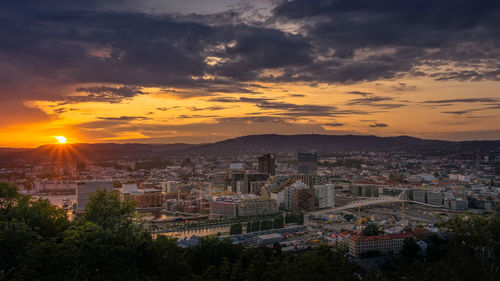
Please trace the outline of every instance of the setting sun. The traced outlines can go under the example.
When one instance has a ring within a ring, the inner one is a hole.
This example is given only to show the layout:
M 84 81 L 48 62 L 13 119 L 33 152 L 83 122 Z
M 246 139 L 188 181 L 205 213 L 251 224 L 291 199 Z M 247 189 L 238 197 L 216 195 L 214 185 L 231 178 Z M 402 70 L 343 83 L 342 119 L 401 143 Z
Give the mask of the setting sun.
M 62 136 L 55 136 L 55 137 L 59 143 L 64 144 L 68 141 L 67 140 L 66 137 Z

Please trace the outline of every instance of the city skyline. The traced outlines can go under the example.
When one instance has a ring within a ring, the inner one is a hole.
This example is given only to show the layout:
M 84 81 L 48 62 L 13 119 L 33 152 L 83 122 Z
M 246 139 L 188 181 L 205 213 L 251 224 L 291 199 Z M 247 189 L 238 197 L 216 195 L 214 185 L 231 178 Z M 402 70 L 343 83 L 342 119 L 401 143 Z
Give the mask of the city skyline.
M 0 44 L 0 147 L 33 147 L 59 142 L 55 137 L 64 137 L 68 142 L 105 143 L 208 143 L 246 135 L 269 134 L 302 134 L 399 136 L 406 135 L 428 139 L 455 140 L 500 140 L 500 87 L 499 33 L 500 3 L 493 1 L 381 1 L 278 1 L 270 0 L 248 1 L 227 0 L 211 1 L 120 1 L 116 0 L 79 2 L 50 0 L 41 2 L 24 0 L 3 2 L 0 14 L 2 40 Z

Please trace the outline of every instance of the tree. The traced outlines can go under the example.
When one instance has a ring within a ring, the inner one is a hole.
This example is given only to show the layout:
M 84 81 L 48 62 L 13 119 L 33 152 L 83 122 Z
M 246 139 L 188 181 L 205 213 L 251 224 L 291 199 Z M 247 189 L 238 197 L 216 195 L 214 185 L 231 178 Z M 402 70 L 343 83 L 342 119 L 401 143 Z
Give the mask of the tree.
M 240 223 L 235 224 L 231 225 L 230 230 L 230 235 L 241 234 L 242 234 L 242 224 Z
M 8 279 L 12 278 L 11 272 L 13 274 L 23 267 L 23 261 L 25 258 L 28 250 L 44 240 L 60 238 L 69 225 L 65 211 L 50 204 L 49 200 L 35 199 L 27 195 L 23 195 L 18 192 L 16 187 L 5 183 L 0 183 L 0 270 L 7 274 Z
M 279 228 L 283 228 L 284 226 L 284 220 L 282 216 L 278 216 L 280 217 L 276 217 L 273 222 L 273 228 L 275 229 Z
M 116 230 L 124 226 L 128 226 L 130 224 L 135 212 L 135 201 L 127 197 L 121 202 L 119 193 L 115 191 L 108 192 L 104 190 L 99 190 L 92 195 L 85 208 L 83 219 L 85 221 L 92 222 L 107 228 L 115 229 Z
M 261 221 L 257 220 L 256 222 L 255 220 L 252 224 L 252 232 L 256 232 L 261 230 Z
M 416 259 L 420 250 L 420 248 L 418 244 L 416 243 L 415 239 L 411 238 L 407 238 L 403 241 L 403 245 L 401 253 L 405 258 L 411 261 Z

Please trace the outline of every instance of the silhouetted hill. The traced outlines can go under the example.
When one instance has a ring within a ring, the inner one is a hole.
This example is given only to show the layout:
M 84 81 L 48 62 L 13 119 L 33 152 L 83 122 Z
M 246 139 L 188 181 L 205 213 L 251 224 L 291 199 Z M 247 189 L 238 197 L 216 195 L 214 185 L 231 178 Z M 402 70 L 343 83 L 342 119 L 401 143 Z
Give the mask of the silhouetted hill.
M 11 162 L 16 159 L 22 159 L 28 161 L 35 161 L 47 159 L 52 160 L 56 159 L 65 160 L 69 159 L 76 160 L 90 159 L 95 160 L 108 160 L 131 159 L 157 159 L 175 152 L 198 146 L 197 144 L 185 144 L 181 143 L 156 145 L 148 144 L 138 144 L 134 143 L 126 144 L 104 143 L 89 144 L 85 143 L 77 143 L 61 145 L 57 144 L 45 145 L 33 149 L 15 150 L 0 150 L 0 156 L 3 156 L 0 162 Z
M 186 150 L 192 153 L 212 153 L 235 154 L 239 153 L 254 154 L 269 152 L 284 152 L 315 151 L 319 153 L 341 152 L 352 151 L 381 151 L 412 150 L 426 148 L 435 148 L 439 146 L 447 146 L 453 142 L 434 140 L 426 140 L 407 136 L 391 137 L 364 136 L 354 135 L 318 135 L 314 134 L 300 135 L 278 135 L 270 134 L 268 135 L 250 135 L 222 141 L 193 148 Z
M 148 144 L 117 144 L 111 143 L 56 145 L 46 145 L 33 149 L 0 149 L 0 162 L 12 162 L 16 159 L 23 159 L 27 161 L 34 161 L 48 159 L 68 159 L 115 160 L 123 159 L 144 160 L 165 160 L 170 155 L 194 155 L 198 154 L 209 155 L 236 155 L 240 154 L 255 155 L 268 152 L 281 153 L 296 153 L 302 151 L 315 151 L 321 154 L 328 154 L 334 152 L 369 151 L 414 151 L 432 155 L 452 153 L 468 153 L 480 151 L 485 152 L 500 149 L 500 141 L 472 141 L 458 142 L 421 139 L 407 136 L 389 137 L 350 135 L 279 135 L 269 134 L 267 135 L 252 135 L 235 138 L 209 144 L 160 144 L 156 145 Z

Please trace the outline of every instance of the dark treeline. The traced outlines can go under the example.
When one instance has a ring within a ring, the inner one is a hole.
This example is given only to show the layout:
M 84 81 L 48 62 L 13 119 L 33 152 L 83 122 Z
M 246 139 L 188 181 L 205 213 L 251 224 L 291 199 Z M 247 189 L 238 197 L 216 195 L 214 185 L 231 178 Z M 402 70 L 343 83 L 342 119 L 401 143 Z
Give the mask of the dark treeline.
M 28 196 L 19 194 L 15 187 L 0 182 L 0 280 L 359 280 L 359 274 L 366 280 L 388 280 L 381 276 L 363 273 L 358 266 L 345 257 L 343 252 L 324 247 L 300 253 L 282 253 L 280 249 L 258 248 L 244 248 L 226 241 L 203 239 L 199 246 L 183 249 L 178 247 L 176 241 L 162 236 L 155 238 L 141 225 L 134 220 L 134 203 L 130 201 L 121 202 L 117 193 L 97 192 L 87 206 L 84 216 L 71 222 L 67 219 L 65 211 L 53 206 L 46 200 L 35 200 Z M 496 280 L 498 268 L 498 218 L 479 225 L 471 220 L 454 220 L 450 226 L 463 228 L 464 232 L 471 231 L 473 236 L 457 235 L 459 240 L 450 239 L 445 254 L 430 263 L 419 260 L 417 256 L 405 260 L 400 271 L 388 268 L 389 280 Z M 467 279 L 472 275 L 480 279 Z M 456 261 L 465 262 L 457 266 Z M 481 263 L 481 266 L 468 266 Z

